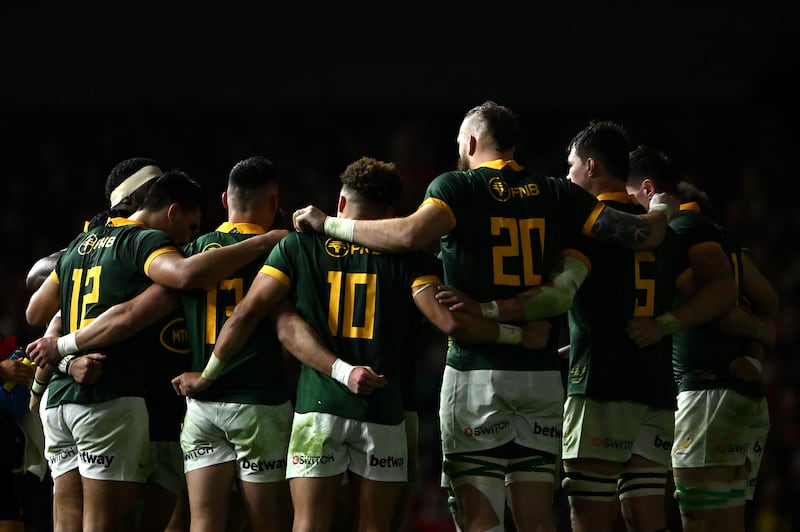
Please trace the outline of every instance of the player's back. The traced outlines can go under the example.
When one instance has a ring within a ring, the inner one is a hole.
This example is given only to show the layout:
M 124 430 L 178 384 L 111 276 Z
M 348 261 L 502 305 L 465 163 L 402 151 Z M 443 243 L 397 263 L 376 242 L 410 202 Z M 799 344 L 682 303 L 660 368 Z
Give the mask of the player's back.
M 213 386 L 194 397 L 201 400 L 246 403 L 251 404 L 280 404 L 286 401 L 289 395 L 284 377 L 281 347 L 269 318 L 265 317 L 247 341 L 244 347 L 225 368 Z M 192 354 L 192 370 L 202 372 L 213 349 L 220 331 L 236 305 L 242 300 L 264 262 L 264 257 L 260 257 L 209 289 L 188 291 L 181 294 Z M 214 231 L 200 236 L 182 249 L 187 256 L 240 242 L 255 235 L 265 233 L 262 227 L 253 224 L 225 222 Z
M 478 302 L 510 298 L 529 288 L 543 284 L 549 277 L 567 240 L 579 234 L 597 206 L 597 200 L 589 193 L 565 179 L 543 176 L 527 170 L 513 161 L 494 161 L 476 169 L 444 173 L 436 178 L 427 189 L 426 200 L 448 208 L 454 217 L 455 228 L 441 239 L 441 255 L 446 283 L 466 292 Z M 534 354 L 518 346 L 468 346 L 452 341 L 447 363 L 459 369 L 559 370 L 560 364 L 557 355 L 558 319 L 553 319 L 554 328 L 548 346 Z
M 729 372 L 730 363 L 736 358 L 747 355 L 745 343 L 743 339 L 722 332 L 711 323 L 705 323 L 696 326 L 680 330 L 673 335 L 673 366 L 679 391 L 715 388 L 731 388 L 745 395 L 756 397 L 763 395 L 763 386 L 760 381 L 752 383 L 746 383 L 735 378 Z M 681 272 L 680 278 L 684 279 L 689 276 L 691 265 L 687 251 L 693 246 L 717 242 L 727 255 L 736 280 L 738 293 L 742 294 L 742 277 L 741 246 L 725 233 L 722 227 L 690 204 L 681 206 L 681 210 L 670 222 L 670 226 L 677 234 L 684 254 L 680 256 L 679 268 Z
M 672 374 L 671 337 L 665 336 L 657 344 L 641 349 L 630 340 L 626 331 L 629 320 L 636 317 L 655 317 L 672 309 L 676 276 L 675 256 L 676 248 L 675 235 L 669 230 L 662 244 L 654 250 L 636 251 L 580 236 L 566 253 L 577 253 L 589 266 L 589 274 L 577 293 L 569 312 L 570 368 L 568 382 L 568 395 L 583 395 L 600 400 L 623 400 L 634 401 L 660 408 L 673 408 L 675 403 L 675 388 Z M 616 209 L 633 214 L 642 214 L 647 211 L 624 192 L 598 195 L 599 200 Z
M 426 253 L 392 254 L 380 253 L 359 245 L 316 234 L 291 233 L 273 249 L 262 272 L 275 277 L 290 286 L 290 296 L 298 311 L 318 333 L 325 344 L 339 357 L 353 365 L 369 365 L 378 373 L 386 376 L 390 384 L 369 397 L 354 396 L 339 383 L 305 366 L 302 370 L 297 399 L 297 411 L 325 411 L 339 415 L 346 410 L 352 418 L 392 424 L 400 422 L 403 418 L 401 391 L 401 366 L 413 362 L 413 355 L 406 350 L 408 335 L 420 318 L 411 296 L 412 286 L 421 279 L 430 278 L 437 273 L 434 256 Z
M 73 332 L 91 321 L 113 305 L 129 300 L 152 284 L 145 271 L 150 259 L 165 250 L 176 250 L 166 233 L 145 228 L 132 220 L 116 218 L 104 226 L 95 228 L 78 236 L 60 259 L 56 268 L 60 286 L 62 322 L 62 333 Z M 92 386 L 79 385 L 66 376 L 55 374 L 49 391 L 48 405 L 57 405 L 59 401 L 85 403 L 99 402 L 123 396 L 143 396 L 147 386 L 146 371 L 157 344 L 158 328 L 156 324 L 126 340 L 106 349 L 107 358 L 103 364 L 103 371 L 97 382 Z

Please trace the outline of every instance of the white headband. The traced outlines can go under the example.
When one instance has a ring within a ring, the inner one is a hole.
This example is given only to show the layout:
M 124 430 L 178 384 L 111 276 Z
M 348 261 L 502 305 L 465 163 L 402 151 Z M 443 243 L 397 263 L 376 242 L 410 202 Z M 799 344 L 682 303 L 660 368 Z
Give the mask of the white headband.
M 140 169 L 120 183 L 110 194 L 110 205 L 112 208 L 116 206 L 141 186 L 146 183 L 155 178 L 160 177 L 163 173 L 160 168 L 154 165 L 149 165 Z

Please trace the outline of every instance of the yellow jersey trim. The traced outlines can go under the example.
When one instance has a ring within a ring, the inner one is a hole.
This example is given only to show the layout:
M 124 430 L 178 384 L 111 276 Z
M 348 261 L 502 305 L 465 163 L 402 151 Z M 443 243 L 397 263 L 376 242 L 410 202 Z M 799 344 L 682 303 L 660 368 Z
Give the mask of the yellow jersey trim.
M 591 270 L 591 262 L 589 258 L 584 254 L 578 250 L 573 248 L 569 248 L 561 250 L 561 256 L 570 256 L 575 258 L 579 260 L 586 266 L 587 270 L 587 277 Z
M 216 230 L 217 232 L 230 233 L 235 230 L 242 234 L 258 235 L 263 234 L 266 232 L 263 227 L 257 224 L 242 222 L 223 222 Z
M 258 272 L 269 276 L 275 279 L 279 282 L 284 285 L 288 288 L 291 288 L 291 281 L 289 277 L 281 271 L 274 267 L 269 265 L 264 265 Z
M 698 202 L 688 202 L 680 205 L 679 210 L 683 211 L 685 210 L 689 210 L 699 212 L 701 212 L 701 208 Z
M 589 236 L 591 235 L 591 229 L 599 216 L 605 208 L 605 204 L 599 202 L 598 203 L 587 218 L 583 226 L 582 230 L 582 234 Z
M 602 193 L 596 196 L 599 201 L 615 201 L 621 203 L 636 203 L 631 196 L 624 192 L 610 192 L 608 193 Z
M 173 246 L 165 246 L 157 249 L 150 254 L 145 262 L 144 267 L 144 272 L 149 278 L 149 269 L 153 260 L 159 256 L 168 253 L 173 252 L 178 253 L 178 249 Z
M 453 227 L 457 226 L 456 225 L 456 219 L 454 214 L 452 210 L 447 203 L 437 198 L 430 197 L 425 199 L 421 205 L 422 206 L 428 204 L 430 204 L 442 209 L 446 212 L 449 217 Z
M 488 168 L 498 170 L 502 169 L 506 166 L 510 166 L 514 171 L 520 171 L 525 168 L 514 160 L 507 160 L 499 159 L 497 160 L 489 161 L 482 164 L 477 168 Z
M 412 283 L 412 290 L 415 290 L 421 287 L 426 285 L 437 284 L 443 284 L 437 275 L 427 275 L 416 278 Z

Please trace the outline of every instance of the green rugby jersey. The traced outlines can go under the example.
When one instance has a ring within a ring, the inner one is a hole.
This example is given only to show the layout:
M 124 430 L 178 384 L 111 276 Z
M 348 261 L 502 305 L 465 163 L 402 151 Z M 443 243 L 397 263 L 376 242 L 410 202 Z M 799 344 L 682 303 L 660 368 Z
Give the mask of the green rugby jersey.
M 582 395 L 602 401 L 633 401 L 658 408 L 671 409 L 676 408 L 676 393 L 672 370 L 672 340 L 668 335 L 655 345 L 640 350 L 625 333 L 628 322 L 632 317 L 654 317 L 671 310 L 675 293 L 676 267 L 675 263 L 676 247 L 675 235 L 668 231 L 662 244 L 654 251 L 636 251 L 580 236 L 575 247 L 564 252 L 578 255 L 589 267 L 589 275 L 578 291 L 568 313 L 570 350 L 568 385 L 568 395 Z M 597 199 L 619 210 L 634 214 L 644 214 L 647 210 L 625 193 L 600 194 Z
M 225 367 L 219 378 L 206 390 L 195 395 L 197 400 L 273 405 L 285 403 L 290 397 L 284 378 L 283 363 L 280 344 L 271 321 L 267 315 L 256 328 L 242 349 Z M 192 353 L 192 370 L 202 371 L 211 355 L 219 333 L 225 322 L 246 293 L 264 261 L 262 256 L 220 282 L 212 289 L 184 292 L 182 300 Z M 214 231 L 201 236 L 183 248 L 187 256 L 237 243 L 265 231 L 262 227 L 254 224 L 225 222 Z
M 61 304 L 62 334 L 70 333 L 87 324 L 110 307 L 133 298 L 153 283 L 146 274 L 150 262 L 161 253 L 178 250 L 164 232 L 145 228 L 138 222 L 122 218 L 111 218 L 105 226 L 95 228 L 79 235 L 69 246 L 58 262 L 53 274 L 59 285 Z M 159 323 L 103 351 L 107 356 L 103 363 L 103 371 L 99 379 L 92 385 L 77 384 L 70 376 L 55 373 L 48 387 L 48 408 L 64 403 L 92 404 L 126 396 L 143 396 L 147 390 L 150 364 L 159 362 L 153 356 L 158 350 Z
M 673 368 L 679 391 L 728 388 L 748 396 L 757 397 L 763 396 L 763 384 L 759 381 L 752 383 L 746 383 L 732 377 L 728 369 L 731 362 L 736 358 L 746 355 L 745 340 L 724 333 L 718 330 L 711 324 L 702 324 L 675 333 L 673 339 Z M 715 243 L 721 245 L 728 256 L 732 266 L 741 299 L 742 289 L 742 275 L 741 248 L 727 236 L 722 228 L 701 212 L 698 203 L 681 204 L 681 210 L 668 224 L 674 230 L 687 253 L 690 247 Z M 687 257 L 684 253 L 679 267 L 681 281 L 691 276 L 691 268 Z
M 439 281 L 434 256 L 424 253 L 388 254 L 372 251 L 362 246 L 317 234 L 291 233 L 273 249 L 261 271 L 289 287 L 291 298 L 300 314 L 314 329 L 328 348 L 345 361 L 354 365 L 367 365 L 388 378 L 388 385 L 369 396 L 354 395 L 344 386 L 330 377 L 304 365 L 301 369 L 297 390 L 296 412 L 322 412 L 352 419 L 384 424 L 398 424 L 404 419 L 403 389 L 409 378 L 406 366 L 415 363 L 415 355 L 407 349 L 409 336 L 415 331 L 421 316 L 412 299 L 412 288 Z
M 529 288 L 540 285 L 548 279 L 568 239 L 590 229 L 603 207 L 594 196 L 566 179 L 541 176 L 525 169 L 514 161 L 497 160 L 472 170 L 447 172 L 437 177 L 428 187 L 423 204 L 432 203 L 446 210 L 451 216 L 455 225 L 452 231 L 440 238 L 440 252 L 443 264 L 445 282 L 465 292 L 480 302 L 510 298 Z M 544 349 L 532 351 L 519 346 L 491 344 L 481 345 L 462 345 L 450 338 L 446 364 L 458 369 L 560 370 L 560 361 L 557 354 L 560 318 L 551 319 L 553 326 L 548 345 Z

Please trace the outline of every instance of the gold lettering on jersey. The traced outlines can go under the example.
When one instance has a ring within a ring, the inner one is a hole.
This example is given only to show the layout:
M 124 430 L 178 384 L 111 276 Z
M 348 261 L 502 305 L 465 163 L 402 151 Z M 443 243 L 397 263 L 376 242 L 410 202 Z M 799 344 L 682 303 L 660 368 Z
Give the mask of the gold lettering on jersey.
M 183 317 L 179 317 L 172 320 L 165 325 L 160 332 L 159 339 L 162 346 L 170 351 L 181 354 L 188 354 L 191 350 L 189 343 L 188 333 L 185 321 Z
M 537 184 L 531 183 L 518 187 L 510 187 L 511 197 L 517 198 L 521 198 L 537 196 L 541 193 L 540 192 Z
M 326 253 L 333 258 L 341 258 L 350 255 L 366 255 L 364 254 L 377 255 L 381 253 L 373 251 L 366 247 L 358 244 L 347 242 L 332 238 L 328 238 L 324 244 Z
M 530 183 L 517 187 L 510 187 L 505 183 L 501 177 L 497 176 L 489 179 L 488 183 L 490 193 L 495 200 L 505 202 L 512 198 L 521 198 L 532 197 L 540 195 L 540 191 L 537 183 Z
M 96 234 L 91 234 L 78 246 L 78 253 L 81 255 L 85 255 L 98 248 L 107 248 L 113 246 L 116 236 L 105 236 L 99 239 Z

